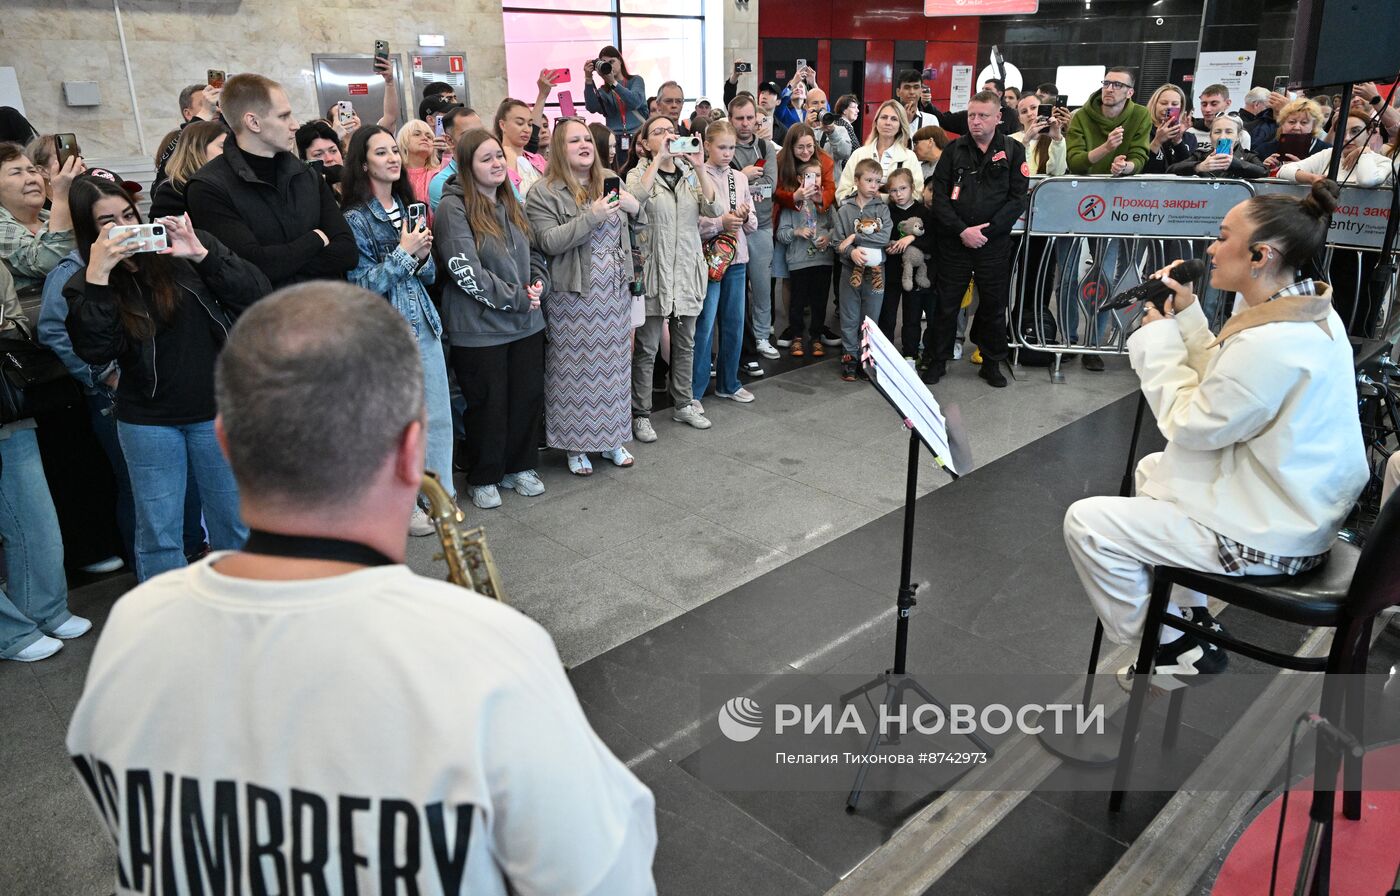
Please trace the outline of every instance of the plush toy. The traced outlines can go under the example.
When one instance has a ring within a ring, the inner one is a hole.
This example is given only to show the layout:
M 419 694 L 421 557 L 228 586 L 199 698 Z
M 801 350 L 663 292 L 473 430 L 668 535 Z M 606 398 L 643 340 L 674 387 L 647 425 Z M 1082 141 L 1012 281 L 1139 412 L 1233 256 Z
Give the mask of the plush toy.
M 882 291 L 884 286 L 884 265 L 861 266 L 853 264 L 850 279 L 851 286 L 857 289 L 861 287 L 866 272 L 870 272 L 872 279 L 872 288 L 878 291 Z M 856 231 L 861 234 L 872 235 L 880 230 L 880 222 L 878 218 L 858 218 L 855 223 Z
M 928 260 L 926 254 L 912 242 L 902 252 L 902 287 L 905 292 L 912 292 L 916 281 L 920 289 L 928 289 L 931 285 L 928 270 Z M 925 234 L 924 222 L 919 217 L 911 217 L 901 222 L 899 226 L 902 236 L 912 236 L 916 238 Z

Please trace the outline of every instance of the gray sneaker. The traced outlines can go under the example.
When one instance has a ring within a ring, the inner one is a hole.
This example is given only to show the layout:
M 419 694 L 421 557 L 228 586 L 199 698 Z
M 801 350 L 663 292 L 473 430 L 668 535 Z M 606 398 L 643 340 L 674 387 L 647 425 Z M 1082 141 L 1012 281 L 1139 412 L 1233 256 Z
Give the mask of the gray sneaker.
M 526 497 L 534 497 L 544 493 L 545 487 L 535 470 L 527 470 L 505 475 L 499 486 L 502 488 L 514 489 L 519 495 Z
M 655 442 L 658 437 L 648 417 L 642 417 L 638 416 L 633 418 L 633 430 L 635 438 L 640 442 L 645 443 Z
M 484 486 L 469 486 L 472 503 L 480 509 L 492 509 L 501 506 L 501 499 L 496 485 L 488 485 Z
M 673 413 L 673 421 L 683 423 L 702 430 L 712 427 L 712 422 L 707 419 L 693 401 L 692 403 L 677 409 Z

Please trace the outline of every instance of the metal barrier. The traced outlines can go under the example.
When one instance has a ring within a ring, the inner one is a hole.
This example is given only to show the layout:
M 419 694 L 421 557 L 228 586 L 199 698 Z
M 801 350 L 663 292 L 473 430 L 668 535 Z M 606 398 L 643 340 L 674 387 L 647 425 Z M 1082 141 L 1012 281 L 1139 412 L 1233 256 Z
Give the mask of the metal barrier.
M 1281 181 L 1191 178 L 1166 175 L 1123 178 L 1067 176 L 1040 179 L 1031 189 L 1027 211 L 1016 232 L 1024 233 L 1013 275 L 1012 344 L 1018 352 L 1029 350 L 1053 353 L 1050 371 L 1052 382 L 1063 382 L 1062 361 L 1065 354 L 1120 355 L 1142 309 L 1138 307 L 1100 313 L 1099 306 L 1173 260 L 1203 256 L 1229 209 L 1259 193 L 1280 191 L 1302 196 L 1308 188 Z M 1359 295 L 1377 257 L 1390 207 L 1391 191 L 1346 187 L 1334 219 L 1322 270 L 1354 273 L 1353 295 Z M 1197 283 L 1197 293 L 1213 329 L 1218 330 L 1233 310 L 1234 296 L 1208 287 L 1208 281 Z M 1396 289 L 1395 277 L 1370 311 L 1384 326 Z

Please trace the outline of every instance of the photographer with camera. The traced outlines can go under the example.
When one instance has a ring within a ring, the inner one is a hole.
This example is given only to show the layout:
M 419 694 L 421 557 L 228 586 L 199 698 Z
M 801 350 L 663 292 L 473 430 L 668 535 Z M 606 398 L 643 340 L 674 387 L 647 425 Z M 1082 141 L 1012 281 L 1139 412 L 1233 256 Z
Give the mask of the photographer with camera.
M 655 363 L 663 324 L 670 329 L 670 390 L 674 405 L 672 420 L 705 430 L 712 426 L 692 391 L 694 337 L 697 317 L 702 309 L 709 281 L 699 230 L 700 216 L 718 217 L 725 211 L 714 182 L 706 171 L 697 138 L 682 156 L 672 152 L 671 143 L 678 138 L 673 118 L 660 114 L 649 117 L 640 130 L 636 147 L 640 163 L 626 176 L 626 190 L 641 203 L 638 227 L 646 314 L 644 323 L 636 329 L 632 365 L 632 407 L 634 436 L 641 442 L 653 442 L 658 437 L 650 420 Z
M 1356 406 L 1352 350 L 1329 287 L 1299 274 L 1324 244 L 1341 189 L 1325 180 L 1301 200 L 1280 194 L 1257 195 L 1228 212 L 1210 249 L 1210 286 L 1222 292 L 1239 292 L 1245 305 L 1214 335 L 1192 289 L 1169 278 L 1176 261 L 1153 275 L 1173 290 L 1162 311 L 1151 305 L 1126 347 L 1167 447 L 1138 462 L 1135 497 L 1098 496 L 1076 501 L 1065 514 L 1064 535 L 1072 562 L 1111 642 L 1130 645 L 1142 636 L 1154 565 L 1186 567 L 1218 575 L 1293 575 L 1321 565 L 1369 475 Z M 1187 632 L 1162 627 L 1152 684 L 1166 690 L 1194 684 L 1227 668 L 1227 653 Z M 1170 609 L 1173 614 L 1205 629 L 1217 625 L 1200 593 L 1176 589 Z M 1133 677 L 1130 666 L 1118 673 L 1125 684 Z
M 604 115 L 608 129 L 619 135 L 633 133 L 647 118 L 647 94 L 643 77 L 630 73 L 619 50 L 610 45 L 601 49 L 596 60 L 586 61 L 583 66 L 585 108 L 590 112 Z M 595 78 L 602 83 L 597 85 Z
M 101 366 L 116 362 L 119 368 L 114 415 L 130 479 L 135 511 L 135 554 L 137 578 L 141 581 L 187 564 L 184 543 L 186 472 L 192 469 L 213 550 L 237 550 L 248 535 L 240 516 L 237 487 L 215 437 L 214 363 L 235 317 L 271 289 L 267 278 L 254 264 L 237 256 L 209 233 L 195 230 L 187 216 L 160 218 L 169 247 L 158 252 L 146 250 L 136 238 L 113 233 L 114 228 L 142 224 L 133 199 L 118 183 L 88 176 L 73 185 L 72 206 L 77 249 L 85 264 L 62 289 L 69 306 L 67 325 L 74 352 L 86 363 Z

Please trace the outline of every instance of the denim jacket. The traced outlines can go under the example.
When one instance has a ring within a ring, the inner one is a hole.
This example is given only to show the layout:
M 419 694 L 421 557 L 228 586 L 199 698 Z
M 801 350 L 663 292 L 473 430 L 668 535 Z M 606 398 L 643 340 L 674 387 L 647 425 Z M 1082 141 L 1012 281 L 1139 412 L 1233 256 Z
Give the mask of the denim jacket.
M 56 354 L 69 372 L 89 394 L 106 390 L 101 381 L 103 368 L 90 366 L 76 355 L 65 323 L 70 309 L 62 291 L 71 278 L 86 266 L 75 248 L 47 276 L 42 293 L 42 301 L 36 333 L 38 341 Z
M 349 281 L 388 298 L 393 307 L 408 321 L 416 336 L 421 336 L 420 326 L 426 324 L 435 338 L 441 336 L 443 328 L 442 321 L 426 290 L 426 285 L 434 282 L 437 271 L 431 254 L 420 268 L 416 259 L 399 248 L 400 233 L 390 222 L 388 213 L 378 201 L 374 199 L 345 210 L 345 217 L 354 238 L 359 254 L 356 266 L 347 274 Z M 400 214 L 406 218 L 406 208 L 396 199 Z

